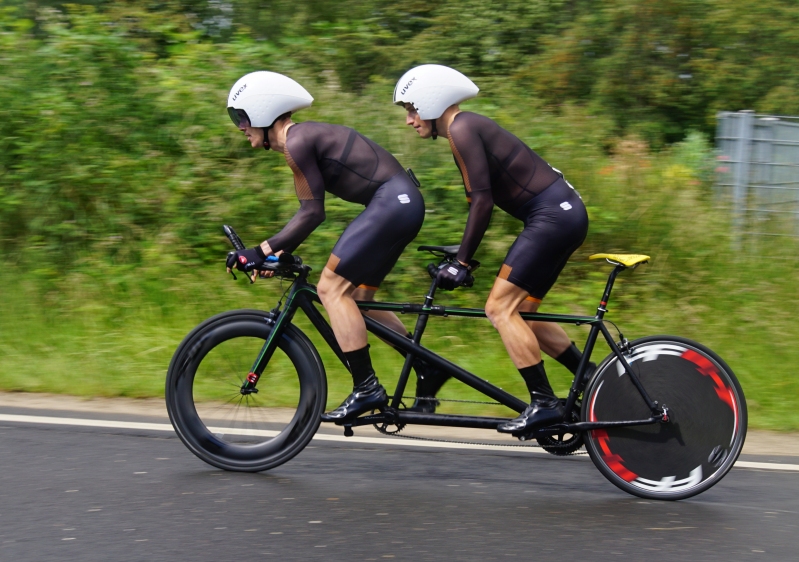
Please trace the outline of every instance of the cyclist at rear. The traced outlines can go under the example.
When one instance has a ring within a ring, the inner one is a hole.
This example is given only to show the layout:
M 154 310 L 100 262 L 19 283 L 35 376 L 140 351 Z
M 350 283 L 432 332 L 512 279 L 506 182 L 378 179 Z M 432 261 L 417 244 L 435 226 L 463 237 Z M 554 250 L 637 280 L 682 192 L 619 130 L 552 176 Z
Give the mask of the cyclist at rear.
M 318 284 L 318 294 L 329 316 L 332 329 L 349 364 L 353 380 L 353 391 L 338 408 L 322 416 L 324 421 L 342 421 L 387 404 L 387 395 L 372 369 L 364 319 L 354 300 L 373 300 L 375 292 L 394 265 L 407 244 L 415 238 L 423 223 L 425 207 L 421 193 L 397 160 L 383 148 L 351 128 L 316 122 L 293 123 L 291 113 L 311 105 L 313 98 L 300 84 L 281 74 L 259 71 L 244 76 L 235 83 L 229 94 L 228 114 L 254 147 L 281 152 L 293 172 L 295 188 L 301 208 L 282 230 L 255 247 L 232 253 L 227 262 L 228 271 L 233 267 L 251 274 L 253 281 L 270 255 L 294 251 L 325 219 L 324 201 L 326 192 L 366 207 L 347 227 L 335 245 Z M 371 311 L 370 316 L 401 333 L 407 334 L 407 329 L 393 313 Z
M 486 303 L 486 314 L 499 333 L 514 364 L 526 382 L 531 398 L 530 404 L 520 416 L 498 426 L 498 431 L 518 436 L 561 419 L 564 414 L 563 407 L 550 386 L 541 356 L 541 349 L 575 373 L 583 356 L 561 327 L 554 323 L 524 322 L 519 311 L 535 312 L 571 255 L 584 241 L 588 227 L 588 217 L 580 196 L 561 174 L 519 139 L 490 119 L 475 113 L 461 111 L 458 104 L 477 95 L 479 88 L 456 69 L 438 65 L 422 65 L 407 72 L 396 84 L 393 101 L 407 110 L 406 124 L 413 127 L 421 138 L 436 138 L 441 134 L 448 139 L 456 164 L 461 173 L 470 209 L 456 262 L 438 272 L 438 286 L 450 291 L 463 284 L 469 274 L 471 261 L 488 227 L 494 205 L 523 222 L 524 228 L 508 251 Z

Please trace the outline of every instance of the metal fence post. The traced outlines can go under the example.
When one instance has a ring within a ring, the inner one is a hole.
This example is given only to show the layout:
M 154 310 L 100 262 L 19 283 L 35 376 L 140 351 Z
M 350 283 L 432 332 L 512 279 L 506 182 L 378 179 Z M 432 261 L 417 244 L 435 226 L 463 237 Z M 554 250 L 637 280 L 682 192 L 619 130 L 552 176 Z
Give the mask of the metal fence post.
M 735 171 L 733 181 L 733 226 L 734 230 L 733 245 L 734 250 L 739 251 L 741 248 L 742 232 L 744 228 L 746 203 L 749 180 L 751 155 L 750 153 L 754 111 L 750 110 L 738 111 L 738 119 L 737 144 L 735 152 Z

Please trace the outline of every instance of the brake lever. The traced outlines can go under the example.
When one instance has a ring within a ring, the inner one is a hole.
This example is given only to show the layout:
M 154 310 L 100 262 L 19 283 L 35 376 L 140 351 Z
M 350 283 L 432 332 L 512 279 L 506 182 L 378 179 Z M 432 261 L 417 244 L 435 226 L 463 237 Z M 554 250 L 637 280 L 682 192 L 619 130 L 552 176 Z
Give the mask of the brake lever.
M 235 267 L 233 266 L 235 265 L 234 260 L 231 259 L 232 257 L 236 252 L 235 249 L 234 251 L 230 251 L 227 256 L 226 263 L 227 266 L 230 271 L 230 272 L 233 277 L 234 281 L 237 281 L 237 278 L 234 272 Z
M 265 263 L 271 262 L 277 266 L 279 259 L 277 256 L 271 255 L 265 258 Z M 253 270 L 254 275 L 251 278 L 248 274 L 249 281 L 250 279 L 250 284 L 255 284 L 255 277 L 259 277 L 258 272 L 262 271 L 262 270 Z M 276 269 L 270 268 L 269 271 L 276 271 Z M 267 271 L 265 268 L 263 271 Z

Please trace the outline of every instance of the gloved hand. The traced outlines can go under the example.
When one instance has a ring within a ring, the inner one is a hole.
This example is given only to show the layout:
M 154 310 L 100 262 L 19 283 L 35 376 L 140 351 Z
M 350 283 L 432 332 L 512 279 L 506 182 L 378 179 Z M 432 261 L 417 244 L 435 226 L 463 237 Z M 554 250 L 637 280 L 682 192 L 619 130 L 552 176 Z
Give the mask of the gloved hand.
M 266 260 L 266 256 L 260 245 L 251 248 L 228 253 L 226 261 L 227 268 L 231 269 L 235 268 L 241 271 L 248 272 L 261 269 Z
M 464 284 L 469 276 L 470 268 L 455 260 L 438 271 L 437 276 L 437 283 L 439 288 L 446 290 L 452 290 Z

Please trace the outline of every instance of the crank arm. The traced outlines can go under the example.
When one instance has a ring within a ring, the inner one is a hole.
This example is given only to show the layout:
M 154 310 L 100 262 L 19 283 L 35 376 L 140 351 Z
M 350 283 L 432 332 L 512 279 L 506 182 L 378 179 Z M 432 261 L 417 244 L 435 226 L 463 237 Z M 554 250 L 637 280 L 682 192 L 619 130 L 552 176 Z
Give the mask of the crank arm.
M 355 427 L 383 423 L 393 424 L 397 421 L 394 411 L 388 411 L 391 409 L 386 407 L 386 411 L 380 413 L 367 415 L 352 419 L 347 419 L 336 421 L 335 424 L 339 426 L 346 426 Z

